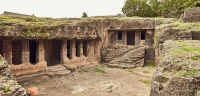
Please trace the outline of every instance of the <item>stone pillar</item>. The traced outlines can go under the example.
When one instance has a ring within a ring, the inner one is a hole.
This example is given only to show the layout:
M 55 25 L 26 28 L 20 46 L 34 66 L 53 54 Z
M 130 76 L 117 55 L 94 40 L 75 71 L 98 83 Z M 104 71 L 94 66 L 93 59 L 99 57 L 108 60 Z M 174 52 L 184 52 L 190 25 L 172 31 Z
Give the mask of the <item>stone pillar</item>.
M 69 41 L 71 42 L 70 45 L 70 58 L 72 59 L 76 58 L 76 41 L 74 40 Z
M 22 63 L 29 63 L 30 56 L 29 47 L 29 40 L 23 40 L 22 43 Z
M 88 40 L 88 46 L 89 46 L 87 50 L 88 50 L 88 55 L 89 57 L 93 57 L 94 55 L 94 40 L 90 40 L 89 42 Z
M 79 44 L 80 50 L 80 57 L 84 56 L 83 55 L 83 40 L 80 40 L 80 46 Z
M 37 53 L 38 51 L 37 56 L 38 54 L 37 60 L 38 62 L 45 61 L 45 56 L 44 45 L 43 40 L 39 40 L 38 42 L 38 46 Z
M 122 40 L 123 44 L 127 45 L 127 31 L 123 31 L 122 34 Z
M 148 47 L 153 47 L 154 41 L 153 40 L 154 34 L 154 30 L 146 30 L 146 36 L 145 45 L 150 46 Z
M 136 30 L 135 33 L 135 45 L 139 45 L 140 44 L 141 36 L 141 32 L 138 30 Z
M 63 63 L 65 63 L 65 59 L 67 56 L 67 40 L 63 40 L 61 45 L 61 49 L 60 53 L 61 51 L 60 55 L 61 59 L 61 63 L 65 64 Z
M 100 55 L 101 57 L 100 50 L 101 44 L 101 40 L 96 40 L 94 46 L 94 55 L 96 58 L 96 60 L 100 61 Z
M 10 40 L 4 40 L 3 43 L 3 55 L 5 59 L 8 63 L 8 64 L 12 64 L 12 41 Z

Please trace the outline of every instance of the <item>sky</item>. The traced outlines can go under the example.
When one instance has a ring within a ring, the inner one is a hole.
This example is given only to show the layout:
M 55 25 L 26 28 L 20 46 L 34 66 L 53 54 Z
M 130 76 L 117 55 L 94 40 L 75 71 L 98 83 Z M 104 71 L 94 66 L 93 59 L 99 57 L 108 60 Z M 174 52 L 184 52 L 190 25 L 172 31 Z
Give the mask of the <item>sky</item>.
M 89 16 L 96 16 L 115 15 L 121 12 L 122 14 L 121 9 L 123 7 L 124 3 L 125 0 L 0 0 L 0 14 L 6 11 L 24 14 L 30 15 L 35 14 L 35 16 L 40 17 L 45 17 L 60 18 L 64 17 L 73 18 L 79 18 L 81 17 L 83 12 L 85 11 L 88 15 Z

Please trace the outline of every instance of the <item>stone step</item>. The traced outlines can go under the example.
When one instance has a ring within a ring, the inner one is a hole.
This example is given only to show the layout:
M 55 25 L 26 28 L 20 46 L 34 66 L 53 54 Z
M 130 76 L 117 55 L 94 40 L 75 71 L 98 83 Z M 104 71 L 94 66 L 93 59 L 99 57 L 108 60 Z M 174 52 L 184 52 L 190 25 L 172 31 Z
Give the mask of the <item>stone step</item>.
M 71 71 L 69 70 L 59 70 L 61 71 L 51 72 L 53 71 L 47 72 L 48 77 L 49 76 L 65 76 L 71 73 Z

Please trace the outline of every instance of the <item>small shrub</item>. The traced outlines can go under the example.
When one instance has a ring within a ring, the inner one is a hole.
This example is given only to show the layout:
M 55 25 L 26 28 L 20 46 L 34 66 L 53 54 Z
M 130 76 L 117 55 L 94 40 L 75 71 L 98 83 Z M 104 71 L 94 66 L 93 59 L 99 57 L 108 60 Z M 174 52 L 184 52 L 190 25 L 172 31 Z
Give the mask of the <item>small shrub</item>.
M 10 86 L 7 86 L 4 88 L 4 92 L 8 92 L 10 90 Z
M 114 87 L 112 85 L 107 88 L 108 89 L 112 89 Z

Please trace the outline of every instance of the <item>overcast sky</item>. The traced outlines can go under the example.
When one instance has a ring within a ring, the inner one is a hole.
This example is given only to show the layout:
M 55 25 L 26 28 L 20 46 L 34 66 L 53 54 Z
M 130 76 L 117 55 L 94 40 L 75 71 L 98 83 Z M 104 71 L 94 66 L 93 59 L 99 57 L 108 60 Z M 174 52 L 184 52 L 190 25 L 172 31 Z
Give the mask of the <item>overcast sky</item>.
M 89 16 L 109 15 L 115 15 L 119 13 L 123 13 L 121 11 L 122 6 L 123 8 L 124 2 L 126 0 L 0 0 L 0 14 L 4 12 L 5 11 L 9 11 L 13 12 L 26 14 L 30 15 L 34 14 L 39 17 L 51 17 L 55 18 L 62 17 L 81 17 L 83 12 L 85 11 L 88 15 Z

